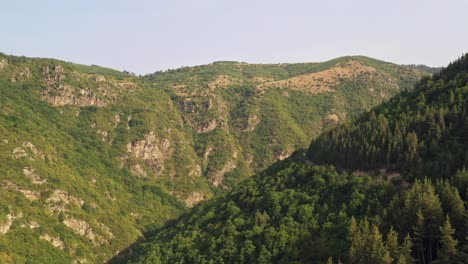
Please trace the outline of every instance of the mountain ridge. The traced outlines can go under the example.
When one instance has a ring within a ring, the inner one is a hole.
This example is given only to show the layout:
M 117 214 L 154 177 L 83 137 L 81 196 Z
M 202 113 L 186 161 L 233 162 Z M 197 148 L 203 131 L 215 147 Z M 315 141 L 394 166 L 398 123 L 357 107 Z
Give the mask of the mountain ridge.
M 286 87 L 270 87 L 264 91 L 258 88 L 255 77 L 288 78 L 334 67 L 332 63 L 328 65 L 246 66 L 240 69 L 223 65 L 205 66 L 190 71 L 183 69 L 154 76 L 139 77 L 110 69 L 74 64 L 56 60 L 8 56 L 0 54 L 0 156 L 1 194 L 0 227 L 4 230 L 0 236 L 1 260 L 6 262 L 61 263 L 86 261 L 99 262 L 107 260 L 146 233 L 187 211 L 188 207 L 221 193 L 278 159 L 284 159 L 296 150 L 307 146 L 311 136 L 318 135 L 324 127 L 332 126 L 367 109 L 400 90 L 409 89 L 413 83 L 426 73 L 397 66 L 376 65 L 375 75 L 349 75 L 326 84 L 333 92 L 311 94 Z

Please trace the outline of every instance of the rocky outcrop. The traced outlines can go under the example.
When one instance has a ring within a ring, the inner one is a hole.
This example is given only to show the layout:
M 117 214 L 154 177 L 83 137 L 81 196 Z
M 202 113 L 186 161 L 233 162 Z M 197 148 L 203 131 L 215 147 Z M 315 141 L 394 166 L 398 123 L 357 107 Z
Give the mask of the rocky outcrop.
M 30 142 L 23 142 L 21 146 L 14 149 L 12 153 L 12 157 L 15 159 L 22 159 L 24 158 L 32 161 L 36 158 L 38 158 L 42 160 L 45 160 L 45 155 L 39 150 Z
M 247 123 L 245 128 L 244 131 L 248 131 L 249 132 L 255 130 L 255 129 L 260 122 L 260 118 L 255 114 L 252 114 L 251 116 L 250 114 L 247 120 Z
M 287 158 L 292 154 L 292 150 L 290 151 L 282 150 L 284 151 L 282 151 L 276 155 L 275 159 L 278 160 L 283 160 Z
M 48 87 L 42 91 L 42 99 L 55 106 L 73 105 L 82 106 L 94 106 L 101 107 L 106 105 L 106 102 L 102 99 L 92 90 L 84 88 L 76 88 L 64 83 L 67 78 L 65 69 L 60 65 L 53 66 L 45 66 L 42 70 L 43 81 Z M 103 78 L 97 78 L 101 80 Z
M 5 189 L 22 193 L 27 199 L 31 201 L 35 201 L 39 199 L 40 197 L 40 193 L 37 191 L 30 190 L 25 188 L 23 188 L 14 183 L 8 181 L 4 181 L 2 185 L 3 185 Z
M 24 169 L 23 167 L 23 172 L 26 177 L 30 179 L 33 184 L 41 185 L 47 182 L 47 180 L 46 179 L 42 179 L 37 173 L 36 175 L 36 170 L 32 167 L 25 167 Z
M 21 82 L 25 81 L 29 78 L 31 77 L 31 73 L 29 68 L 25 67 L 16 71 L 14 75 L 12 77 L 11 75 L 10 81 L 14 83 L 17 82 Z
M 42 95 L 44 100 L 51 104 L 55 106 L 75 105 L 84 107 L 85 106 L 94 106 L 101 107 L 106 105 L 106 102 L 98 97 L 94 92 L 88 89 L 76 89 L 68 85 L 64 84 L 60 84 L 56 87 L 51 87 L 43 91 Z
M 52 236 L 46 233 L 40 236 L 40 239 L 42 239 L 51 243 L 53 246 L 62 250 L 65 248 L 65 245 L 63 241 L 58 237 Z
M 166 138 L 157 138 L 155 133 L 152 131 L 146 135 L 145 135 L 144 139 L 133 142 L 127 144 L 127 153 L 132 157 L 142 161 L 148 166 L 149 166 L 156 175 L 160 175 L 164 169 L 164 165 L 165 161 L 169 159 L 173 153 L 173 149 L 171 147 L 171 142 Z
M 76 233 L 87 238 L 92 242 L 94 246 L 99 246 L 103 244 L 108 244 L 108 239 L 113 239 L 114 235 L 107 226 L 101 223 L 96 224 L 100 227 L 98 228 L 104 235 L 104 236 L 97 234 L 88 222 L 70 217 L 67 217 L 63 222 L 66 226 L 73 230 Z
M 13 214 L 11 213 L 7 214 L 7 218 L 6 222 L 2 223 L 0 223 L 0 234 L 6 234 L 10 229 L 12 225 L 14 220 L 17 219 L 22 218 L 23 216 L 23 214 L 21 212 L 17 214 Z
M 74 206 L 79 207 L 83 206 L 84 202 L 81 198 L 79 198 L 69 195 L 68 192 L 61 190 L 56 190 L 46 199 L 47 207 L 51 212 L 58 213 L 63 212 L 68 210 L 67 206 Z
M 102 241 L 102 237 L 98 237 L 94 232 L 90 225 L 85 221 L 76 219 L 74 218 L 68 218 L 63 221 L 63 225 L 64 224 L 78 234 L 86 237 L 90 240 L 96 245 L 98 239 Z
M 117 127 L 119 124 L 121 120 L 120 116 L 119 114 L 115 114 L 114 119 L 114 126 L 112 127 L 116 128 L 117 128 Z
M 204 200 L 205 200 L 205 198 L 203 194 L 199 192 L 194 192 L 190 194 L 185 200 L 186 205 L 190 208 L 194 206 L 200 202 Z
M 220 171 L 217 172 L 212 174 L 209 178 L 210 181 L 212 185 L 216 187 L 220 185 L 223 182 L 225 173 L 226 173 L 233 170 L 237 167 L 235 162 L 232 161 L 228 161 L 223 167 Z

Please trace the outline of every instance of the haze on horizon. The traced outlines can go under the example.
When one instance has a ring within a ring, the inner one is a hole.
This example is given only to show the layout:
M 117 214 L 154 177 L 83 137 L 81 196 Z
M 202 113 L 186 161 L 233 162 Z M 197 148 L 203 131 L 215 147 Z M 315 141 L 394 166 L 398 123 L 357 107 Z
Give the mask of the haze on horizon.
M 89 0 L 75 1 L 46 0 L 42 1 L 3 1 L 0 32 L 2 39 L 0 51 L 7 54 L 35 57 L 50 57 L 83 64 L 93 64 L 142 74 L 184 66 L 200 65 L 222 60 L 229 60 L 253 63 L 277 63 L 322 61 L 345 55 L 363 55 L 401 64 L 424 64 L 430 66 L 443 66 L 460 56 L 468 47 L 467 17 L 468 1 L 458 0 L 373 1 L 369 0 L 348 1 L 344 0 L 319 1 L 293 0 L 288 1 L 260 0 L 219 1 L 214 0 L 136 1 L 112 0 L 93 1 Z

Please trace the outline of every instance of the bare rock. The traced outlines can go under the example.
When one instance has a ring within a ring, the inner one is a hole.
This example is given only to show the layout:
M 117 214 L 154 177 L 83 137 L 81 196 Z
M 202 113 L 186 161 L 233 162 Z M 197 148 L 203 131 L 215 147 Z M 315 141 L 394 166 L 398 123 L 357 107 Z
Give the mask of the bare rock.
M 17 219 L 22 218 L 23 216 L 23 214 L 21 212 L 17 214 L 8 213 L 6 222 L 2 223 L 0 223 L 0 234 L 6 234 L 10 229 L 12 225 L 14 220 Z
M 114 119 L 114 126 L 112 127 L 116 128 L 119 124 L 121 120 L 121 119 L 119 114 L 115 114 Z
M 84 202 L 81 198 L 79 198 L 69 195 L 68 192 L 61 190 L 55 190 L 46 200 L 47 205 L 48 209 L 52 212 L 59 213 L 64 211 L 68 211 L 67 205 L 68 206 L 74 206 L 79 207 L 83 206 Z
M 186 205 L 191 208 L 200 202 L 204 200 L 205 200 L 205 198 L 203 194 L 198 192 L 194 192 L 190 194 L 185 200 Z
M 41 160 L 45 160 L 45 155 L 39 150 L 30 142 L 23 142 L 23 144 L 19 147 L 15 148 L 12 153 L 12 157 L 15 159 L 20 159 L 25 158 L 29 160 L 34 160 L 34 158 L 40 158 Z
M 30 190 L 25 188 L 23 188 L 14 183 L 8 181 L 4 181 L 3 184 L 5 188 L 12 191 L 21 192 L 28 200 L 33 201 L 38 200 L 40 197 L 40 193 L 37 191 Z
M 47 182 L 47 180 L 46 179 L 42 179 L 37 173 L 36 175 L 36 170 L 32 167 L 24 167 L 23 170 L 24 175 L 31 180 L 33 184 L 41 185 Z
M 92 90 L 86 89 L 77 89 L 65 84 L 61 84 L 55 87 L 50 87 L 42 91 L 42 99 L 54 106 L 76 105 L 84 107 L 87 106 L 93 106 L 102 107 L 106 105 L 105 101 L 97 96 Z
M 62 250 L 65 248 L 65 245 L 63 241 L 58 237 L 52 236 L 46 233 L 40 236 L 40 239 L 42 239 L 51 243 L 53 246 Z
M 171 157 L 173 150 L 171 147 L 171 142 L 166 138 L 157 138 L 156 134 L 152 131 L 146 135 L 145 135 L 144 139 L 133 142 L 127 144 L 127 153 L 131 156 L 137 159 L 144 161 L 146 165 L 152 168 L 154 172 L 158 175 L 163 171 L 165 161 Z
M 225 173 L 229 172 L 235 169 L 238 166 L 232 161 L 228 161 L 223 167 L 221 170 L 211 175 L 210 180 L 213 186 L 217 187 L 218 186 L 223 182 Z
M 255 114 L 252 114 L 251 116 L 250 114 L 247 120 L 247 124 L 245 130 L 246 131 L 251 131 L 255 130 L 255 129 L 260 122 L 260 118 Z
M 73 218 L 68 218 L 63 221 L 63 222 L 66 226 L 73 230 L 76 233 L 87 238 L 92 242 L 94 246 L 98 246 L 108 242 L 108 240 L 101 236 L 95 233 L 95 232 L 89 224 L 85 221 Z
M 30 68 L 25 67 L 23 68 L 22 68 L 16 72 L 15 73 L 10 79 L 10 81 L 14 83 L 17 82 L 22 82 L 26 80 L 30 77 L 31 77 L 31 73 L 29 69 Z

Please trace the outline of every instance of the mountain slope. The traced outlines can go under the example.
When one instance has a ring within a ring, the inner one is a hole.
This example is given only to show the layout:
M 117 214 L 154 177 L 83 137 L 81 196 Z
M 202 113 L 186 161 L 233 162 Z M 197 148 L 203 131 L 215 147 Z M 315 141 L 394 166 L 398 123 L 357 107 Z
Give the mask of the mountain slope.
M 219 62 L 209 65 L 180 69 L 146 76 L 147 79 L 170 94 L 181 110 L 185 123 L 194 130 L 195 149 L 200 157 L 204 157 L 203 173 L 214 186 L 223 185 L 231 186 L 244 177 L 239 176 L 259 171 L 276 160 L 283 159 L 289 155 L 296 149 L 306 147 L 312 137 L 318 135 L 323 128 L 339 123 L 375 105 L 402 90 L 408 89 L 425 74 L 416 70 L 360 56 L 344 57 L 321 63 L 261 65 L 232 62 Z
M 404 172 L 407 177 L 414 178 L 430 177 L 435 179 L 440 178 L 450 178 L 460 168 L 468 166 L 468 150 L 466 146 L 468 139 L 468 120 L 466 116 L 468 108 L 467 94 L 468 70 L 468 58 L 464 57 L 432 77 L 423 79 L 414 90 L 402 93 L 366 114 L 357 121 L 344 124 L 324 133 L 313 141 L 308 151 L 309 157 L 316 162 L 321 162 L 355 170 L 360 169 L 372 169 L 393 170 Z
M 346 57 L 324 63 L 276 65 L 252 65 L 233 63 L 221 63 L 166 72 L 141 78 L 106 68 L 79 65 L 51 59 L 35 59 L 0 55 L 0 262 L 35 263 L 104 262 L 146 233 L 160 227 L 167 221 L 175 218 L 200 201 L 211 197 L 277 160 L 285 158 L 296 149 L 306 146 L 310 137 L 316 135 L 326 126 L 333 125 L 374 105 L 402 89 L 406 89 L 425 73 L 362 57 Z
M 422 80 L 413 91 L 403 92 L 352 122 L 332 128 L 313 141 L 306 154 L 299 151 L 289 158 L 272 166 L 265 171 L 243 182 L 226 194 L 198 206 L 175 222 L 169 223 L 140 247 L 129 263 L 336 263 L 414 263 L 465 263 L 468 255 L 466 193 L 468 175 L 464 158 L 468 145 L 466 129 L 468 80 L 468 57 L 466 55 L 431 78 Z M 414 164 L 412 159 L 402 159 L 403 163 L 390 163 L 393 173 L 382 170 L 369 171 L 379 169 L 381 153 L 387 138 L 392 139 L 393 127 L 399 127 L 402 140 L 396 140 L 391 147 L 402 151 L 394 153 L 396 157 L 407 155 L 420 158 Z M 316 162 L 326 163 L 335 161 L 341 167 L 359 171 L 352 173 L 338 172 L 331 166 L 314 166 L 309 158 Z M 424 123 L 433 129 L 416 130 L 421 118 L 426 115 L 430 117 L 435 113 L 439 114 L 437 121 Z M 427 140 L 441 151 L 429 157 L 424 142 L 417 138 Z M 365 148 L 369 146 L 373 150 L 364 157 L 357 147 Z M 444 159 L 447 161 L 443 171 L 432 172 Z M 424 104 L 420 104 L 420 97 L 426 97 Z

